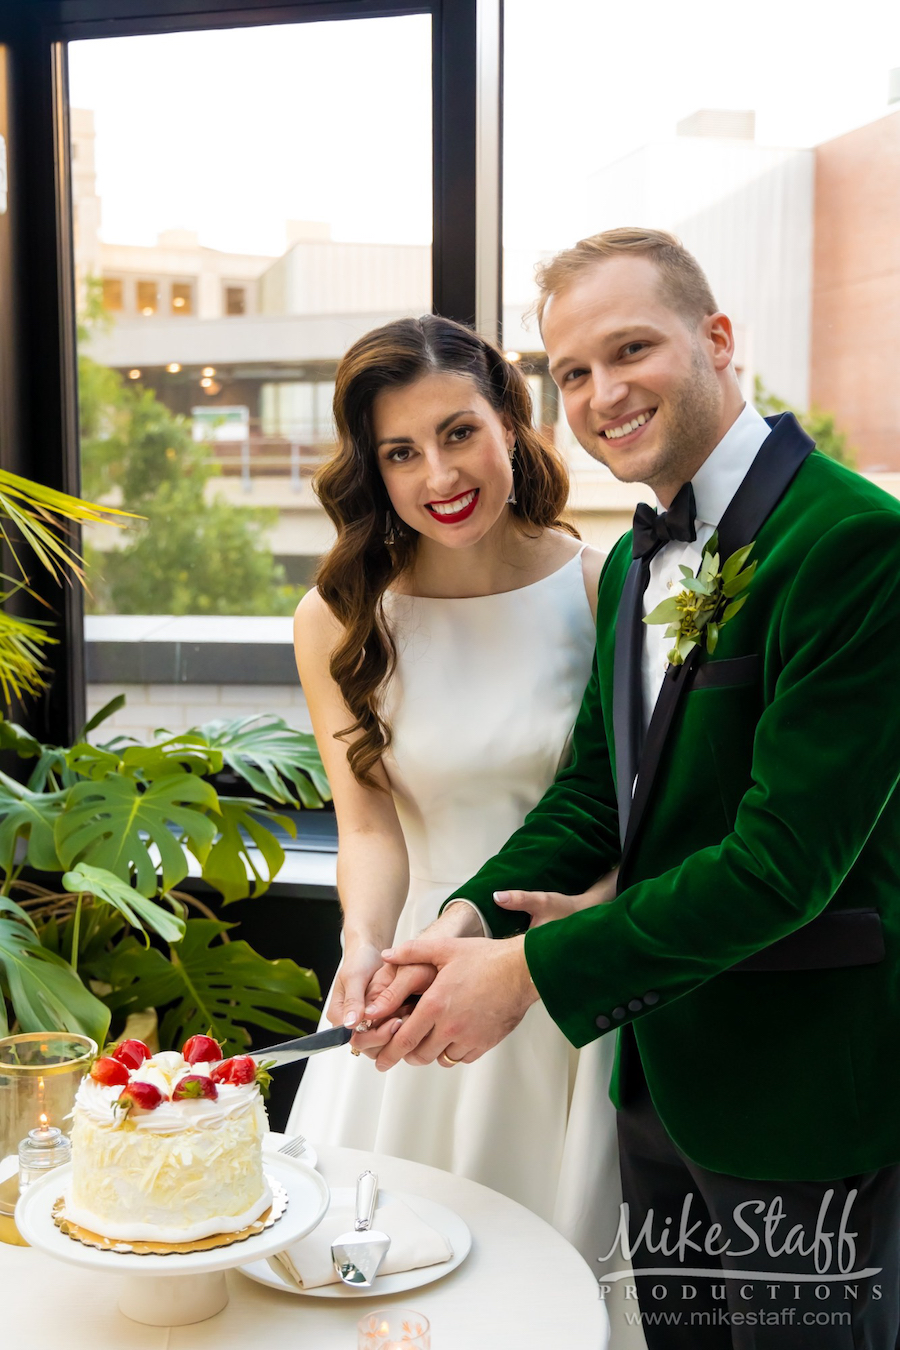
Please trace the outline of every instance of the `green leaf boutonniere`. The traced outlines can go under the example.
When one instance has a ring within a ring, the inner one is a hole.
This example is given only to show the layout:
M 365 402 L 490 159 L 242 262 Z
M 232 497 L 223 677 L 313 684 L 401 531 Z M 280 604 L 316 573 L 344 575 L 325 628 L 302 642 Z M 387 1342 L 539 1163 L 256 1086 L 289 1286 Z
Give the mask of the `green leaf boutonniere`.
M 677 596 L 664 600 L 642 620 L 648 624 L 669 624 L 665 637 L 675 639 L 675 645 L 667 655 L 671 665 L 681 665 L 694 647 L 705 645 L 710 654 L 715 651 L 721 628 L 737 614 L 748 598 L 747 592 L 758 563 L 746 564 L 755 541 L 732 554 L 720 569 L 717 531 L 704 546 L 700 565 L 695 576 L 687 566 L 680 566 L 684 588 Z

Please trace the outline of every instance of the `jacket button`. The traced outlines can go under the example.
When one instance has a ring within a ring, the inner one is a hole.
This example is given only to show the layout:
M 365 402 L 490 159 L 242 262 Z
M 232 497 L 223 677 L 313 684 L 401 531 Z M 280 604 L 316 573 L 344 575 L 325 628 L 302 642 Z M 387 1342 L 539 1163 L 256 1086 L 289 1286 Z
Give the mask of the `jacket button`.
M 625 1018 L 626 1014 L 626 1008 L 619 1006 L 614 1008 L 611 1015 L 617 1020 L 621 1020 Z
M 644 1005 L 642 999 L 636 998 L 628 1002 L 628 1009 L 635 1013 L 642 1011 Z
M 652 1006 L 659 1002 L 660 997 L 658 993 L 654 991 L 648 991 L 643 997 L 643 1002 L 648 1006 Z
M 608 1029 L 611 1025 L 610 1018 L 601 1014 L 595 1020 L 595 1024 L 599 1029 L 604 1030 Z

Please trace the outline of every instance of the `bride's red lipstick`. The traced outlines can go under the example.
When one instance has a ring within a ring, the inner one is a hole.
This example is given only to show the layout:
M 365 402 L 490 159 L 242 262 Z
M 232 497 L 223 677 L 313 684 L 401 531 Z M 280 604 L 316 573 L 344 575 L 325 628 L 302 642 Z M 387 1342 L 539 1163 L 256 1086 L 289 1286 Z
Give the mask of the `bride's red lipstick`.
M 479 494 L 479 489 L 469 489 L 456 497 L 439 503 L 442 506 L 449 506 L 455 501 L 467 498 L 474 490 L 474 495 L 471 500 L 458 511 L 450 513 L 440 513 L 436 511 L 431 503 L 426 503 L 426 508 L 435 520 L 441 523 L 449 524 L 458 523 L 468 518 L 474 510 L 478 502 Z

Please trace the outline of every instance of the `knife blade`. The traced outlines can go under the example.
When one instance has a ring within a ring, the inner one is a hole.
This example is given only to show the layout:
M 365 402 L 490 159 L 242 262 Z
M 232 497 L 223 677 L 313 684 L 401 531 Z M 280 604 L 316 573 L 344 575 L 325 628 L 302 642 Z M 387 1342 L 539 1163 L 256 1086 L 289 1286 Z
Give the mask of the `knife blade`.
M 249 1056 L 258 1063 L 266 1062 L 270 1067 L 278 1067 L 301 1060 L 319 1052 L 344 1045 L 351 1039 L 353 1032 L 350 1028 L 339 1026 L 327 1030 L 296 1038 L 267 1047 L 251 1051 Z

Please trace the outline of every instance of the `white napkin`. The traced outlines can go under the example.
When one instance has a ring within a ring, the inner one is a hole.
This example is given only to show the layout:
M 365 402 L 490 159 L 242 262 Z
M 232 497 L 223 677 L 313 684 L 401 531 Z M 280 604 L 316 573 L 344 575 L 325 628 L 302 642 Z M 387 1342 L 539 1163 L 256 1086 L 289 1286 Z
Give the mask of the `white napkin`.
M 447 1238 L 424 1221 L 401 1199 L 389 1199 L 377 1208 L 371 1227 L 390 1235 L 391 1243 L 378 1275 L 399 1273 L 450 1260 L 454 1253 Z M 300 1287 L 308 1289 L 339 1281 L 331 1257 L 331 1244 L 338 1235 L 353 1230 L 355 1215 L 354 1205 L 350 1202 L 332 1206 L 314 1231 L 278 1254 L 274 1258 Z

